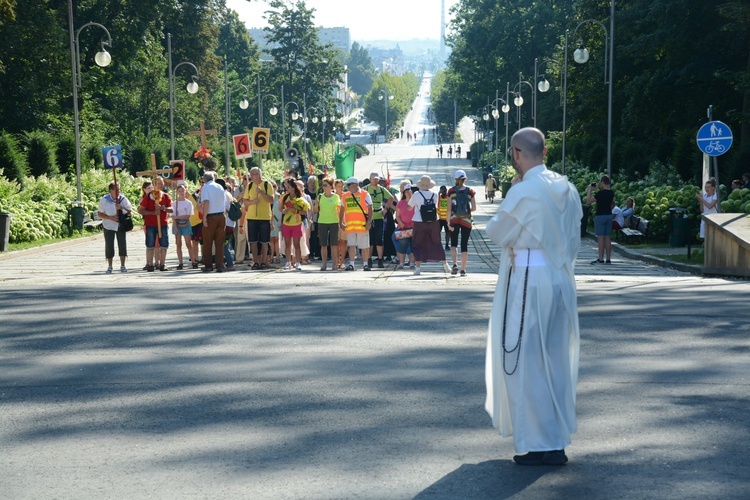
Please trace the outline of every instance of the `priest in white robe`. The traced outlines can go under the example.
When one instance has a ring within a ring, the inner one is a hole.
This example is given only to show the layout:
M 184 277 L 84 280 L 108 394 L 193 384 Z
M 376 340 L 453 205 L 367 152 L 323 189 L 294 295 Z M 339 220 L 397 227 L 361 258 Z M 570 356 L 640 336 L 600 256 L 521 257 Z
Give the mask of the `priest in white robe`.
M 569 461 L 564 451 L 577 427 L 575 407 L 579 349 L 579 330 L 574 265 L 580 244 L 581 200 L 576 188 L 564 177 L 547 169 L 543 163 L 547 150 L 543 133 L 534 128 L 523 128 L 512 136 L 510 155 L 518 176 L 496 213 L 486 226 L 487 236 L 502 248 L 499 272 L 490 320 L 486 359 L 486 409 L 502 437 L 513 437 L 517 463 L 523 465 L 561 465 Z

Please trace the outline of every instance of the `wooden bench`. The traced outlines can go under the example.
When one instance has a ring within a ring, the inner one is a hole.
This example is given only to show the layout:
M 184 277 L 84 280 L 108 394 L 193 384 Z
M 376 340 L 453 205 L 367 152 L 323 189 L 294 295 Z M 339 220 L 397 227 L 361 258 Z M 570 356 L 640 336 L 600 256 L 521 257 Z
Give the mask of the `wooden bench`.
M 621 235 L 627 241 L 637 241 L 646 242 L 648 235 L 648 231 L 649 221 L 645 219 L 635 216 L 631 216 L 630 218 L 628 227 L 620 230 L 616 232 L 618 237 Z
M 83 225 L 85 228 L 89 228 L 93 230 L 101 229 L 102 225 L 102 221 L 98 215 L 98 211 L 94 211 L 90 214 L 84 214 Z

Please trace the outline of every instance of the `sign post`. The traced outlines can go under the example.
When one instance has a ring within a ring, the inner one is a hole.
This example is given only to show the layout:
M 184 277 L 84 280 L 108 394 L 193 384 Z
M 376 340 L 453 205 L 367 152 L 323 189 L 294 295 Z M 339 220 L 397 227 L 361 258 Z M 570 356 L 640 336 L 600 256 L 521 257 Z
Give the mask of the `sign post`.
M 103 147 L 102 150 L 104 164 L 106 169 L 112 169 L 113 173 L 113 179 L 115 186 L 115 200 L 119 199 L 119 188 L 117 184 L 116 169 L 123 167 L 123 160 L 121 146 L 119 145 L 112 146 Z

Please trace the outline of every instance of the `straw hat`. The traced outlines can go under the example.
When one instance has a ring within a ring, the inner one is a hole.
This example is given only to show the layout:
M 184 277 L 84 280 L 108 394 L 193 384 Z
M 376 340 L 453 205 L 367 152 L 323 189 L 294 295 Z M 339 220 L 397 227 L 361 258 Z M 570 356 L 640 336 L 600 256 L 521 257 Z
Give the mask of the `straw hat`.
M 434 181 L 427 175 L 423 175 L 420 179 L 416 184 L 421 190 L 428 190 L 432 188 L 436 185 Z

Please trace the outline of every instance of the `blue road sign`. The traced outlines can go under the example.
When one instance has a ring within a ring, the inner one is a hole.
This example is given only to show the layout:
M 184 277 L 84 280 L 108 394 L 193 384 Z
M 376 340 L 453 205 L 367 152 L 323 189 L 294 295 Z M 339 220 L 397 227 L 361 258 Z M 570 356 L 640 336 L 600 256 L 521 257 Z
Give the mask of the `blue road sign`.
M 720 156 L 729 150 L 733 141 L 732 133 L 728 126 L 722 122 L 718 121 L 712 121 L 703 125 L 698 132 L 697 137 L 697 145 L 702 152 L 710 156 Z
M 123 161 L 121 147 L 120 145 L 102 147 L 103 158 L 104 164 L 106 169 L 119 168 L 123 168 Z

